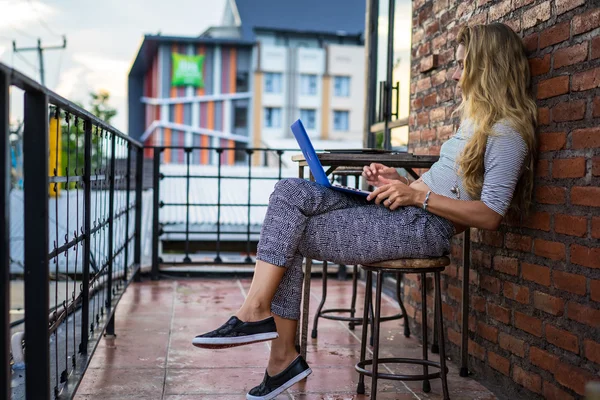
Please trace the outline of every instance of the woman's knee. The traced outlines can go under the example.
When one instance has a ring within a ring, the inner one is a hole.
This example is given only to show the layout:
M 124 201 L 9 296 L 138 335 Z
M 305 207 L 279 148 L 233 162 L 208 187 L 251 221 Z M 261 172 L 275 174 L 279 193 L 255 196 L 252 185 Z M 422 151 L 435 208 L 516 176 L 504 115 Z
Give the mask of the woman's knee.
M 303 187 L 309 182 L 305 180 L 298 178 L 284 178 L 277 182 L 274 187 L 274 192 L 280 193 L 284 193 L 286 194 L 298 191 L 299 187 Z

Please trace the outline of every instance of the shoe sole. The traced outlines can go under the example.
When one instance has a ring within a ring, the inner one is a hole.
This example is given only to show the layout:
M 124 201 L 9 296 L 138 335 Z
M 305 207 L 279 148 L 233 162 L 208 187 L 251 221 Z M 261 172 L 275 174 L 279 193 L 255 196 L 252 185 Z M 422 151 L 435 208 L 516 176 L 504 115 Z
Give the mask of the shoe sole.
M 193 345 L 200 348 L 215 349 L 220 349 L 234 347 L 277 339 L 279 336 L 277 332 L 271 332 L 267 333 L 259 334 L 237 337 L 213 338 L 194 338 L 192 342 Z
M 313 372 L 309 367 L 308 369 L 297 375 L 272 392 L 265 396 L 253 396 L 249 394 L 245 395 L 247 400 L 269 400 L 273 399 L 286 390 L 295 384 L 299 382 L 309 376 Z

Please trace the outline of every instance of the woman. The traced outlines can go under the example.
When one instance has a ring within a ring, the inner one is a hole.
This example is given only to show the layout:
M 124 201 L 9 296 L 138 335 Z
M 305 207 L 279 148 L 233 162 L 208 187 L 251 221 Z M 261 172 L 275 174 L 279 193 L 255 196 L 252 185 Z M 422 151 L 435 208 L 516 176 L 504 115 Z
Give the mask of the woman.
M 451 237 L 469 227 L 496 230 L 511 204 L 515 210 L 526 211 L 531 199 L 536 142 L 534 133 L 537 112 L 535 103 L 528 91 L 530 77 L 528 61 L 520 38 L 507 26 L 496 23 L 463 28 L 458 35 L 457 68 L 453 76 L 462 90 L 462 102 L 457 110 L 461 117 L 461 124 L 456 134 L 442 146 L 439 160 L 419 179 L 407 186 L 395 170 L 376 163 L 364 167 L 363 177 L 377 189 L 366 199 L 344 194 L 304 180 L 288 179 L 278 182 L 271 197 L 261 234 L 254 277 L 247 298 L 235 316 L 217 330 L 196 337 L 192 343 L 198 347 L 221 348 L 272 340 L 270 357 L 263 382 L 248 393 L 247 399 L 271 399 L 311 373 L 307 363 L 297 353 L 294 345 L 301 298 L 303 257 L 345 264 L 359 264 L 399 258 L 439 257 L 449 252 Z

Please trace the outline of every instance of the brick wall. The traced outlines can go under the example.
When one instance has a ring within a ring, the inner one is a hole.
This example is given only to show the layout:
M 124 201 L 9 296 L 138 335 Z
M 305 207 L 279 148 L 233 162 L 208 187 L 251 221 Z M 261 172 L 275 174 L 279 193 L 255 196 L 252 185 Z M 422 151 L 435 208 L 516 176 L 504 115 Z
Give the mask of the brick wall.
M 453 81 L 455 40 L 460 24 L 503 21 L 523 36 L 531 63 L 535 95 L 538 101 L 540 154 L 535 189 L 535 205 L 532 215 L 522 224 L 505 222 L 498 232 L 472 230 L 472 269 L 470 287 L 469 343 L 470 367 L 482 381 L 504 395 L 532 399 L 544 398 L 565 400 L 582 397 L 586 380 L 600 379 L 600 201 L 600 9 L 597 0 L 508 0 L 500 1 L 414 0 L 410 132 L 410 149 L 417 154 L 439 154 L 440 145 L 455 131 L 457 121 L 451 119 L 451 113 L 456 106 Z M 444 302 L 443 312 L 451 354 L 456 361 L 460 344 L 461 248 L 460 238 L 455 238 L 452 251 L 453 263 L 446 271 L 443 284 Z M 421 315 L 415 277 L 408 276 L 405 291 L 409 312 L 419 321 Z

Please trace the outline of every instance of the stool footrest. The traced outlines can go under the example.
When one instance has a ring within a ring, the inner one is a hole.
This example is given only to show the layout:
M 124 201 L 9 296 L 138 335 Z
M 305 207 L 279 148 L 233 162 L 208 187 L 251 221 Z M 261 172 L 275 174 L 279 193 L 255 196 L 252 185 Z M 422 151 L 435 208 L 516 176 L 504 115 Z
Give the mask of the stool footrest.
M 405 381 L 420 381 L 441 378 L 441 368 L 440 363 L 428 360 L 409 358 L 378 358 L 378 364 L 412 364 L 432 367 L 440 369 L 440 371 L 424 375 L 415 375 L 393 374 L 377 372 L 377 379 L 383 379 Z M 355 370 L 360 374 L 371 377 L 373 375 L 372 371 L 365 369 L 365 366 L 372 365 L 373 361 L 372 359 L 368 359 L 357 363 L 355 366 Z M 448 373 L 448 368 L 446 368 L 446 373 Z
M 318 317 L 333 320 L 349 322 L 352 322 L 358 325 L 362 324 L 363 317 L 347 317 L 331 315 L 326 315 L 332 313 L 349 313 L 352 311 L 349 309 L 327 309 L 320 312 Z M 380 321 L 382 322 L 401 319 L 406 317 L 401 313 L 389 316 L 380 317 Z

